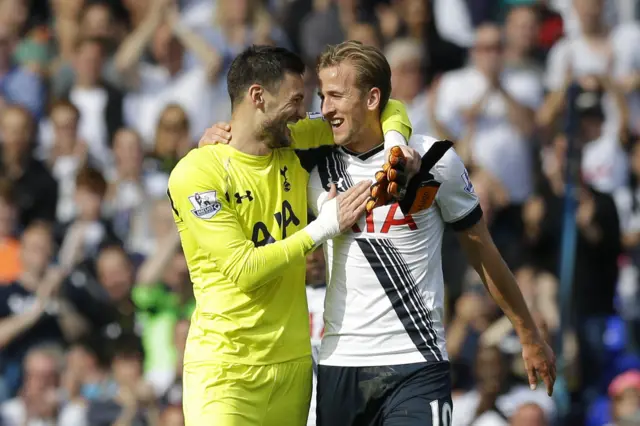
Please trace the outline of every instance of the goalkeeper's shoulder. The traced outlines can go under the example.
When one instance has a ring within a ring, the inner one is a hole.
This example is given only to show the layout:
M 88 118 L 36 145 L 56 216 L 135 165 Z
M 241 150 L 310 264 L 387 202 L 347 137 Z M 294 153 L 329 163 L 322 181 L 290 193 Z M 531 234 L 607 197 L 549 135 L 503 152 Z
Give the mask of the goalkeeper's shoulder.
M 177 186 L 181 187 L 187 185 L 196 185 L 203 180 L 211 182 L 217 182 L 223 175 L 224 166 L 221 156 L 216 153 L 218 145 L 208 145 L 208 146 L 193 149 L 182 158 L 177 164 L 172 171 L 169 178 L 169 190 Z

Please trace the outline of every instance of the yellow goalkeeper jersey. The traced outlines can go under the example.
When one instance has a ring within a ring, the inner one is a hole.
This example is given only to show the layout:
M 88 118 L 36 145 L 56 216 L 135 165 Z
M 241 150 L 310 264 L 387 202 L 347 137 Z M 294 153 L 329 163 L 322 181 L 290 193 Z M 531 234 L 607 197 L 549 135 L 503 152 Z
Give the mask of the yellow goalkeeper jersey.
M 310 355 L 310 337 L 305 287 L 305 256 L 313 247 L 313 241 L 303 229 L 307 223 L 307 185 L 311 164 L 302 164 L 297 149 L 308 149 L 333 143 L 331 127 L 320 117 L 300 121 L 291 127 L 294 147 L 275 150 L 267 156 L 248 155 L 224 144 L 213 145 L 193 150 L 182 159 L 174 169 L 169 179 L 168 192 L 189 270 L 196 302 L 185 353 L 185 363 L 214 363 L 219 362 L 258 365 L 284 362 Z M 411 129 L 406 111 L 400 102 L 390 101 L 383 113 L 383 131 L 396 130 L 409 140 Z

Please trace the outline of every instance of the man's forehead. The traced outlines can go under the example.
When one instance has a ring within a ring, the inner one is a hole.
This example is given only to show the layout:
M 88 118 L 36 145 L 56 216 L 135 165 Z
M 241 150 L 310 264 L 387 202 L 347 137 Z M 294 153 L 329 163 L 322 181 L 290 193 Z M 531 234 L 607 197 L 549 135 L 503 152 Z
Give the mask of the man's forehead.
M 501 33 L 498 27 L 488 25 L 478 30 L 476 37 L 476 41 L 481 43 L 492 42 L 501 40 Z
M 341 86 L 341 87 L 354 85 L 356 80 L 356 75 L 355 68 L 350 64 L 343 62 L 337 65 L 324 68 L 319 71 L 320 86 L 325 90 L 331 87 Z
M 301 75 L 293 73 L 286 73 L 279 85 L 278 90 L 280 94 L 303 93 L 304 91 L 304 83 L 303 78 Z

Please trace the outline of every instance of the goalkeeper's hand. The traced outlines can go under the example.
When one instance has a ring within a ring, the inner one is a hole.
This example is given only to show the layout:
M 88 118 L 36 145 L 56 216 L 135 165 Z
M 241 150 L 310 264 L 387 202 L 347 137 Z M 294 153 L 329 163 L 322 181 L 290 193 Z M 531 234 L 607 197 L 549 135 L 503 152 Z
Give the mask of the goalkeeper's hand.
M 418 152 L 411 148 L 404 146 L 397 146 L 390 149 L 387 157 L 387 161 L 383 166 L 382 170 L 375 173 L 375 181 L 370 190 L 370 198 L 366 206 L 367 212 L 371 212 L 374 208 L 402 200 L 405 194 L 408 183 L 413 176 L 419 172 L 421 165 L 421 157 Z

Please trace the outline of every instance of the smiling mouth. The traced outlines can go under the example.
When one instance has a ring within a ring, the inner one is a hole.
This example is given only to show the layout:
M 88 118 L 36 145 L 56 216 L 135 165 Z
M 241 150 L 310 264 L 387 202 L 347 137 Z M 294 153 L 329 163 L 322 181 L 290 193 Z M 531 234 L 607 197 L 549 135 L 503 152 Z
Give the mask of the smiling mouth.
M 337 129 L 341 127 L 341 126 L 344 122 L 344 119 L 336 118 L 329 120 L 329 122 L 333 129 Z

